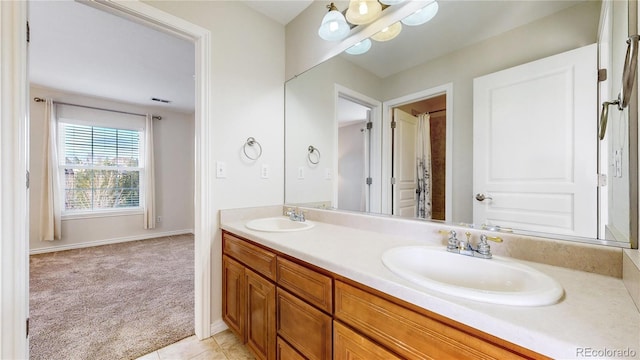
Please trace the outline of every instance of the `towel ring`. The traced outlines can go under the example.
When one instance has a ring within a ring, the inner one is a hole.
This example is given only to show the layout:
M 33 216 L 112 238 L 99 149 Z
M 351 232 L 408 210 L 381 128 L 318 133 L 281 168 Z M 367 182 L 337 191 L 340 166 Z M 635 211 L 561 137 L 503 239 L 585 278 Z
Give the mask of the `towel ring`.
M 262 148 L 259 142 L 256 141 L 253 137 L 249 137 L 243 146 L 243 151 L 246 157 L 250 159 L 251 160 L 256 160 L 261 157 L 262 153 Z M 249 146 L 253 147 L 255 145 L 259 146 L 258 147 L 258 153 L 255 157 L 251 157 L 247 152 L 247 146 Z
M 319 163 L 321 155 L 320 156 L 320 151 L 316 148 L 314 146 L 310 145 L 308 148 L 308 154 L 307 156 L 310 163 L 315 165 Z M 312 158 L 312 154 L 315 154 L 313 153 L 317 153 L 317 157 L 315 161 Z

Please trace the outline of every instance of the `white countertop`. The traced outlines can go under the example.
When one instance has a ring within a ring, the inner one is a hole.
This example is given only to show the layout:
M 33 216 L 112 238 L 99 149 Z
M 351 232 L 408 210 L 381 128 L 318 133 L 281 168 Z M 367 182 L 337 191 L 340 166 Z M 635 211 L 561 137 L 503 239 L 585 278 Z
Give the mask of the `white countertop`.
M 621 279 L 553 266 L 517 260 L 545 273 L 558 281 L 565 290 L 565 297 L 557 304 L 538 307 L 528 307 L 496 305 L 458 298 L 418 287 L 389 271 L 381 262 L 381 255 L 390 248 L 407 245 L 432 245 L 439 240 L 421 242 L 402 237 L 318 222 L 312 229 L 298 232 L 280 233 L 259 232 L 247 229 L 244 221 L 222 222 L 221 228 L 271 248 L 381 291 L 418 306 L 542 354 L 558 359 L 591 358 L 613 358 L 640 359 L 640 315 Z M 616 351 L 627 351 L 616 357 Z

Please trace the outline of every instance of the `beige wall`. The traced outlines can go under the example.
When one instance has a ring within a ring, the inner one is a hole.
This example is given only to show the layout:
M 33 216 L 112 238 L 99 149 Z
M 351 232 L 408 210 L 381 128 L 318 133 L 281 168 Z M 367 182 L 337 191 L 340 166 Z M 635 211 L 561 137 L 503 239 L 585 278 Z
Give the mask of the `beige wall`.
M 233 1 L 145 1 L 150 5 L 211 31 L 212 62 L 209 67 L 212 74 L 212 114 L 208 121 L 212 122 L 215 134 L 214 139 L 202 139 L 213 143 L 215 161 L 226 162 L 228 178 L 215 180 L 212 200 L 216 216 L 212 224 L 217 233 L 212 241 L 211 321 L 215 324 L 221 320 L 221 240 L 217 212 L 221 209 L 282 204 L 284 196 L 283 190 L 284 162 L 283 138 L 284 80 L 284 26 L 251 9 L 241 2 Z M 250 161 L 242 156 L 242 147 L 248 137 L 254 137 L 263 147 L 263 155 L 256 161 Z M 270 167 L 270 176 L 267 180 L 260 177 L 260 170 L 263 163 Z
M 173 234 L 193 232 L 194 222 L 193 207 L 194 159 L 194 119 L 192 114 L 186 114 L 126 104 L 34 86 L 30 90 L 31 97 L 51 98 L 58 101 L 140 113 L 151 113 L 161 115 L 163 119 L 154 121 L 154 134 L 156 177 L 156 214 L 163 219 L 154 230 L 143 230 L 143 214 L 81 218 L 62 218 L 62 239 L 55 241 L 41 241 L 39 223 L 43 181 L 42 177 L 44 161 L 43 148 L 44 110 L 46 106 L 42 103 L 30 102 L 30 241 L 31 252 L 52 251 L 114 242 L 140 239 Z

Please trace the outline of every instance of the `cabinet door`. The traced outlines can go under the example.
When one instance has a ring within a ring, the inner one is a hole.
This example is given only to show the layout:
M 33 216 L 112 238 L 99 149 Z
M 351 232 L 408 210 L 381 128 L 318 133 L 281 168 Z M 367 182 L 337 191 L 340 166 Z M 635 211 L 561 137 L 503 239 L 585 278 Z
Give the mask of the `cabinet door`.
M 331 317 L 282 289 L 278 287 L 277 294 L 277 333 L 305 357 L 311 360 L 326 360 L 331 359 L 332 353 L 332 321 Z
M 334 321 L 334 355 L 333 360 L 397 360 L 402 359 L 373 342 L 360 335 L 338 322 Z
M 271 360 L 275 359 L 276 345 L 275 301 L 276 287 L 266 279 L 245 267 L 247 290 L 246 300 L 247 306 L 247 345 L 257 358 L 263 360 L 267 359 Z
M 246 342 L 245 331 L 245 310 L 246 306 L 245 289 L 246 285 L 245 280 L 244 266 L 225 255 L 223 256 L 222 283 L 222 296 L 223 318 L 225 322 L 234 333 L 240 338 L 243 343 Z

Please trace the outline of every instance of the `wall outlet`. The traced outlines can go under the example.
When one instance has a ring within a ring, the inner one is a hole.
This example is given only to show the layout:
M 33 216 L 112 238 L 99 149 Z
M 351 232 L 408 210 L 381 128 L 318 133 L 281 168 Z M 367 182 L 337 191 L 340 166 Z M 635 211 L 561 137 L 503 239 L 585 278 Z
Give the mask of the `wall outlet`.
M 332 172 L 330 168 L 325 168 L 324 178 L 327 180 L 330 180 L 332 177 Z
M 262 164 L 261 171 L 261 178 L 264 179 L 268 179 L 269 177 L 269 165 L 265 164 Z
M 227 176 L 227 174 L 226 163 L 219 161 L 217 161 L 216 164 L 216 177 L 219 178 L 226 178 Z
M 156 223 L 161 223 L 162 219 L 162 218 L 161 216 L 157 216 L 156 221 Z
M 299 167 L 298 170 L 298 177 L 296 178 L 300 179 L 304 179 L 304 167 Z

